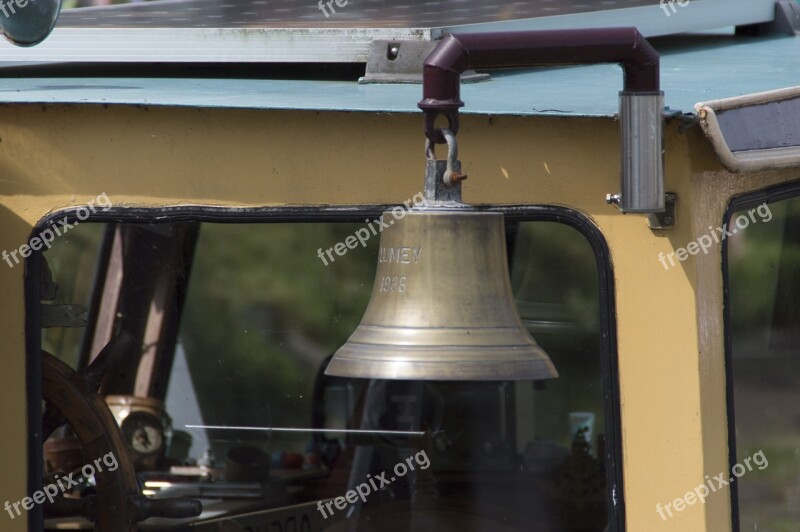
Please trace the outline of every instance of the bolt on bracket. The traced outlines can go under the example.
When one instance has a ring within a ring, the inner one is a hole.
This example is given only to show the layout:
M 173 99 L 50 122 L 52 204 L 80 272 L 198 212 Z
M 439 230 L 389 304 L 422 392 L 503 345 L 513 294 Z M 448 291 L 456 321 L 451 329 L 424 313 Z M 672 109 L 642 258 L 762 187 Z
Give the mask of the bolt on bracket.
M 665 210 L 662 212 L 648 214 L 648 219 L 649 227 L 654 230 L 661 230 L 671 228 L 675 226 L 676 214 L 676 207 L 677 197 L 675 193 L 667 192 L 665 195 Z

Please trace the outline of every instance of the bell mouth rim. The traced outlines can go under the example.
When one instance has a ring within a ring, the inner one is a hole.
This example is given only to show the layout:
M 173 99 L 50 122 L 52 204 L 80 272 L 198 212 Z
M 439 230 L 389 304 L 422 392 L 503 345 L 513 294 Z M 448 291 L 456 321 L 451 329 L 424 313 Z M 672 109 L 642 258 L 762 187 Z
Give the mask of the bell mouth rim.
M 464 381 L 518 381 L 551 379 L 559 376 L 557 370 L 549 359 L 542 359 L 507 361 L 480 360 L 465 362 L 454 365 L 452 361 L 414 361 L 389 363 L 385 360 L 378 362 L 367 361 L 361 358 L 339 357 L 338 353 L 331 360 L 325 371 L 325 375 L 335 377 L 386 380 Z M 496 366 L 496 370 L 491 370 L 492 366 Z
M 537 344 L 474 345 L 410 345 L 370 344 L 348 342 L 336 351 L 332 360 L 344 360 L 368 363 L 379 362 L 383 363 L 388 360 L 387 353 L 392 352 L 403 357 L 395 360 L 397 362 L 420 364 L 438 364 L 460 362 L 471 364 L 491 364 L 541 362 L 552 364 L 551 357 Z
M 482 381 L 489 380 L 498 381 L 539 380 L 559 377 L 558 373 L 551 359 L 543 349 L 536 344 L 489 346 L 452 345 L 444 346 L 405 346 L 348 342 L 334 354 L 325 371 L 326 375 L 356 378 L 447 381 L 451 380 Z

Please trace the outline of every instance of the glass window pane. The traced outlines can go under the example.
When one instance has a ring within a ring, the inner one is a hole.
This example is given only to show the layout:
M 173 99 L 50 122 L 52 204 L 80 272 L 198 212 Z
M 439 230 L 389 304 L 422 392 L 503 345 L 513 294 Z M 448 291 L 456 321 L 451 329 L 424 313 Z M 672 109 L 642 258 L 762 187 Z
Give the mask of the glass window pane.
M 735 461 L 747 469 L 736 481 L 740 530 L 796 531 L 800 516 L 800 302 L 800 199 L 789 199 L 756 206 L 733 213 L 729 226 L 741 229 L 728 240 L 729 309 L 730 313 L 729 331 L 731 342 L 731 376 L 735 421 Z
M 507 222 L 507 237 L 512 289 L 523 322 L 553 360 L 560 377 L 546 381 L 490 382 L 421 382 L 348 379 L 323 376 L 329 358 L 356 328 L 369 300 L 377 261 L 378 237 L 323 262 L 318 254 L 356 232 L 364 223 L 318 223 L 109 225 L 95 224 L 91 251 L 55 249 L 44 255 L 65 285 L 86 287 L 72 299 L 93 305 L 86 336 L 68 349 L 47 339 L 55 354 L 86 361 L 121 330 L 133 332 L 134 345 L 101 389 L 121 429 L 148 497 L 190 497 L 204 501 L 204 518 L 220 517 L 258 526 L 278 522 L 298 530 L 413 530 L 422 529 L 604 531 L 609 524 L 605 438 L 608 414 L 602 371 L 599 289 L 595 255 L 587 240 L 575 228 L 552 222 Z M 87 255 L 106 275 L 75 265 Z M 51 460 L 49 474 L 63 471 Z M 66 249 L 75 243 L 58 241 Z M 54 438 L 70 436 L 62 430 Z
M 44 295 L 43 305 L 79 305 L 87 311 L 91 302 L 92 291 L 105 225 L 101 224 L 85 224 L 77 227 L 64 236 L 53 241 L 52 246 L 44 254 L 43 276 L 48 280 L 42 286 L 48 286 L 51 293 Z M 78 367 L 84 334 L 84 327 L 52 327 L 46 326 L 42 333 L 42 346 L 44 350 L 53 353 L 58 353 L 60 358 L 74 368 Z

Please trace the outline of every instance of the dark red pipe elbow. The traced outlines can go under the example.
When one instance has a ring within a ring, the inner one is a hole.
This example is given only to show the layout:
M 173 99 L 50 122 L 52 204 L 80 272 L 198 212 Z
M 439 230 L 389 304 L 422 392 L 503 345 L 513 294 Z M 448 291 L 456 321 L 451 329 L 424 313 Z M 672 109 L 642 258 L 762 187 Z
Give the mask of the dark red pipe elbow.
M 447 35 L 425 60 L 423 74 L 423 98 L 418 105 L 426 114 L 426 135 L 433 143 L 443 143 L 444 139 L 434 128 L 434 120 L 440 113 L 448 117 L 449 127 L 455 134 L 458 129 L 458 108 L 464 105 L 460 98 L 460 74 L 468 69 L 511 68 L 550 65 L 617 63 L 624 68 L 624 91 L 639 93 L 659 93 L 659 54 L 635 28 L 609 28 L 602 29 L 558 30 L 452 35 Z

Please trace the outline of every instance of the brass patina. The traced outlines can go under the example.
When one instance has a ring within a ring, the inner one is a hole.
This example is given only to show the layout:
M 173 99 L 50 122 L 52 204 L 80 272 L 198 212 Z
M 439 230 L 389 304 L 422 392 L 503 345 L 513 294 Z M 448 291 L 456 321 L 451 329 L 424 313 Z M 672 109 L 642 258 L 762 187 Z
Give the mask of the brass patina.
M 513 301 L 509 277 L 503 217 L 500 213 L 480 211 L 460 202 L 460 184 L 455 179 L 445 202 L 436 192 L 448 170 L 460 176 L 457 161 L 449 160 L 446 167 L 429 160 L 425 195 L 434 200 L 427 206 L 416 206 L 407 211 L 397 208 L 384 212 L 377 271 L 370 302 L 360 324 L 344 346 L 337 351 L 326 370 L 327 375 L 381 379 L 465 380 L 531 380 L 558 377 L 549 357 L 535 342 L 522 323 Z

